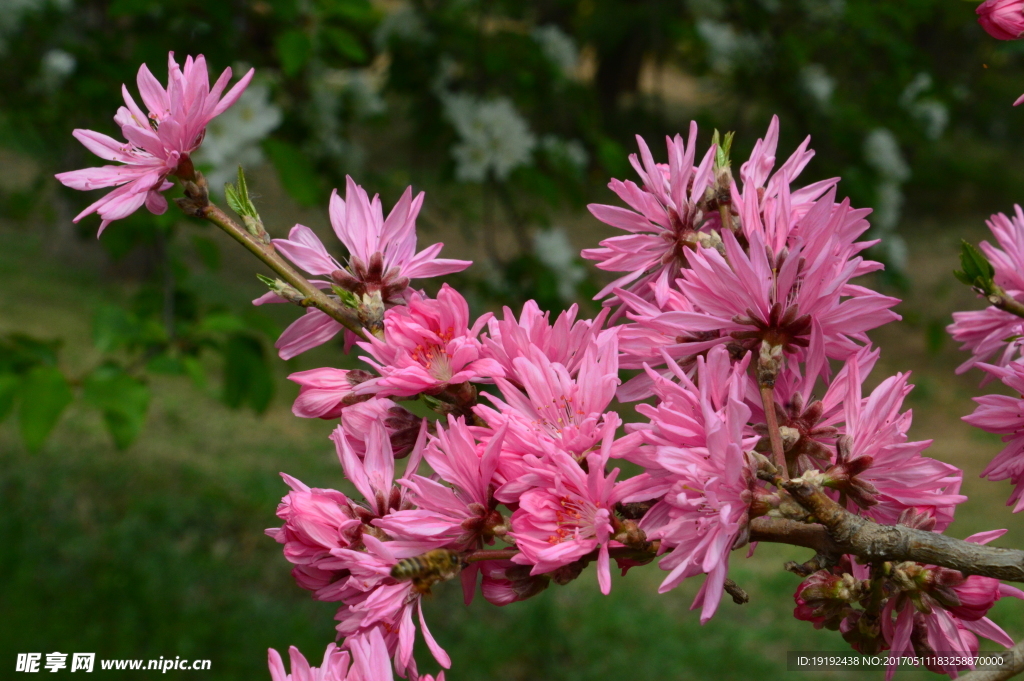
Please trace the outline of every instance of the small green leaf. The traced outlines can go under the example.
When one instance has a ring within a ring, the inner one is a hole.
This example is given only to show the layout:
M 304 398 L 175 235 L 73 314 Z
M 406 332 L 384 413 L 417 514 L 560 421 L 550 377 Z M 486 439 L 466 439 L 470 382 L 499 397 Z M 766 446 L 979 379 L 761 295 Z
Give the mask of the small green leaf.
M 203 389 L 207 388 L 207 383 L 205 370 L 197 357 L 188 355 L 181 358 L 181 363 L 187 375 L 191 378 L 193 382 L 198 388 Z
M 138 319 L 123 308 L 112 305 L 106 305 L 97 309 L 93 318 L 93 341 L 96 348 L 102 352 L 107 353 L 129 344 L 140 337 L 141 331 Z
M 225 198 L 228 205 L 236 214 L 243 215 L 244 209 L 237 189 L 230 183 L 226 183 L 224 187 L 225 193 Z
M 333 291 L 339 298 L 344 305 L 351 308 L 356 309 L 360 308 L 361 303 L 360 299 L 352 292 L 336 285 L 332 283 L 331 287 Z
M 960 256 L 961 270 L 954 271 L 954 275 L 960 281 L 976 289 L 986 296 L 991 295 L 997 290 L 993 279 L 995 271 L 992 265 L 978 248 L 966 241 L 962 240 Z
M 287 142 L 273 138 L 269 138 L 263 141 L 263 147 L 277 171 L 280 181 L 289 195 L 299 204 L 305 206 L 312 206 L 317 204 L 321 197 L 320 178 L 309 159 L 295 146 Z
M 71 390 L 64 376 L 55 366 L 38 366 L 30 371 L 24 378 L 19 391 L 19 424 L 22 437 L 29 450 L 38 451 L 59 420 L 63 412 L 73 398 Z
M 366 60 L 366 52 L 356 36 L 352 33 L 342 28 L 329 27 L 324 29 L 324 33 L 334 48 L 344 57 L 352 61 L 361 63 Z
M 104 421 L 118 449 L 125 449 L 136 439 L 144 424 L 150 399 L 150 390 L 145 384 L 131 376 L 115 365 L 103 365 L 94 370 L 84 381 L 83 398 L 85 402 L 98 409 L 103 413 Z
M 292 29 L 279 35 L 275 42 L 278 56 L 284 73 L 289 76 L 296 76 L 309 59 L 312 45 L 309 38 L 302 30 Z

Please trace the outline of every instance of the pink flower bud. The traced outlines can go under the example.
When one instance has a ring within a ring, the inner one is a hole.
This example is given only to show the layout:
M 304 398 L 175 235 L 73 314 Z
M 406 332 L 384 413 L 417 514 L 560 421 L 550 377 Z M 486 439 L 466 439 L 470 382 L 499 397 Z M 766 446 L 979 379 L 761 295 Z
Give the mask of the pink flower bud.
M 1002 40 L 1014 40 L 1019 38 L 1024 31 L 1024 0 L 987 0 L 975 10 L 979 17 L 979 24 L 994 38 Z

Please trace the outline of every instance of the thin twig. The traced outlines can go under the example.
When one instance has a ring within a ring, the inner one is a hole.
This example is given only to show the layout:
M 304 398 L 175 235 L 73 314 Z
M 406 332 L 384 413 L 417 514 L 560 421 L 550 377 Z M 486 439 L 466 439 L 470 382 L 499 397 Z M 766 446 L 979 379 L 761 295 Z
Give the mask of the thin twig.
M 789 479 L 789 473 L 775 409 L 774 392 L 773 385 L 760 384 L 760 392 L 770 441 L 773 454 L 773 459 L 784 480 Z

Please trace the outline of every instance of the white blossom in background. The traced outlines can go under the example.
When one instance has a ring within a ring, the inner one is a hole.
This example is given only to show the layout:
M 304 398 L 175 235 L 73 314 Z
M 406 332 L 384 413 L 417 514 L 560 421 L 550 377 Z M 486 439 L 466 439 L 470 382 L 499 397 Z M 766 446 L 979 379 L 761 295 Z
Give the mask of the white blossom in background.
M 836 86 L 835 79 L 830 76 L 823 65 L 814 63 L 803 67 L 800 74 L 800 80 L 803 88 L 822 109 L 827 109 L 829 105 Z
M 530 162 L 537 140 L 525 119 L 519 114 L 511 100 L 505 97 L 483 100 L 468 94 L 460 93 L 446 94 L 442 97 L 445 113 L 459 136 L 459 141 L 452 149 L 451 153 L 456 162 L 456 178 L 462 181 L 473 182 L 483 182 L 491 172 L 498 181 L 505 180 L 511 171 Z
M 546 266 L 553 271 L 557 278 L 559 297 L 566 302 L 572 302 L 577 296 L 576 286 L 586 278 L 586 271 L 579 261 L 579 250 L 574 248 L 570 242 L 566 233 L 563 229 L 555 227 L 548 230 L 539 230 L 534 233 L 534 251 L 539 260 Z
M 41 61 L 41 78 L 44 87 L 49 90 L 55 90 L 63 83 L 65 79 L 73 73 L 77 65 L 77 61 L 73 55 L 61 49 L 51 49 L 44 54 Z
M 548 24 L 534 29 L 531 33 L 532 38 L 538 43 L 545 57 L 560 70 L 563 75 L 570 76 L 574 73 L 578 65 L 579 54 L 575 41 L 559 27 L 553 24 Z
M 737 32 L 733 26 L 727 23 L 710 19 L 701 19 L 696 22 L 697 31 L 707 47 L 709 60 L 713 69 L 720 72 L 729 72 L 735 63 L 747 60 L 756 60 L 761 57 L 762 45 L 757 38 L 749 34 Z
M 385 15 L 374 34 L 374 43 L 378 50 L 382 51 L 387 48 L 392 38 L 398 38 L 402 40 L 424 43 L 432 41 L 433 37 L 419 13 L 411 6 L 401 6 Z
M 927 73 L 921 72 L 906 86 L 898 101 L 922 126 L 928 139 L 936 140 L 941 136 L 949 122 L 949 116 L 948 107 L 941 101 L 934 97 L 921 97 L 925 92 L 932 87 L 932 77 Z
M 876 128 L 867 135 L 864 144 L 864 154 L 866 162 L 879 174 L 880 180 L 876 188 L 876 203 L 872 221 L 875 230 L 884 236 L 882 244 L 889 262 L 901 269 L 905 266 L 907 250 L 904 240 L 894 232 L 901 216 L 903 201 L 902 184 L 910 177 L 911 171 L 900 149 L 898 141 L 893 133 L 885 128 Z
M 565 140 L 555 135 L 549 134 L 542 137 L 540 141 L 540 148 L 547 154 L 555 159 L 565 161 L 578 171 L 586 170 L 589 160 L 589 155 L 581 142 L 575 139 Z
M 270 89 L 265 83 L 254 83 L 249 86 L 239 99 L 237 103 L 215 119 L 207 127 L 203 145 L 194 157 L 196 162 L 210 167 L 205 174 L 212 188 L 220 192 L 226 182 L 234 180 L 239 165 L 248 168 L 263 163 L 263 156 L 259 143 L 282 122 L 282 111 L 270 101 Z

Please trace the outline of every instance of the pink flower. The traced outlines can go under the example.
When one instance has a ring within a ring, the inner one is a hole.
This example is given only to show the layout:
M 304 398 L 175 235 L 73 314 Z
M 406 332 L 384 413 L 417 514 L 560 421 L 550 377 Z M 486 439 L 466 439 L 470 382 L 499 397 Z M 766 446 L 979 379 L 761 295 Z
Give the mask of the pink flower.
M 1024 3 L 1020 0 L 987 0 L 976 8 L 979 24 L 993 37 L 1000 40 L 1014 40 L 1020 37 L 1024 30 Z
M 885 380 L 866 398 L 861 398 L 861 382 L 858 364 L 854 362 L 847 365 L 850 372 L 845 407 L 845 424 L 842 430 L 851 440 L 844 464 L 852 463 L 867 467 L 856 476 L 875 490 L 874 499 L 877 504 L 862 508 L 860 512 L 884 524 L 894 524 L 905 509 L 927 510 L 935 518 L 940 532 L 952 522 L 955 506 L 967 499 L 958 493 L 963 472 L 954 466 L 920 455 L 932 441 L 906 442 L 912 418 L 912 411 L 900 412 L 903 400 L 912 388 L 907 382 L 908 374 L 898 374 Z
M 207 124 L 237 101 L 253 76 L 252 68 L 230 91 L 222 95 L 232 73 L 230 68 L 225 69 L 211 90 L 204 56 L 187 57 L 182 71 L 170 52 L 168 58 L 168 87 L 164 89 L 144 64 L 138 71 L 138 87 L 148 114 L 139 107 L 123 85 L 124 107 L 119 108 L 115 120 L 128 142 L 122 143 L 98 132 L 76 129 L 72 134 L 90 151 L 103 159 L 123 163 L 56 174 L 56 178 L 66 186 L 79 190 L 118 187 L 76 215 L 74 223 L 95 212 L 102 218 L 98 234 L 111 222 L 129 216 L 145 204 L 150 213 L 161 214 L 166 211 L 167 201 L 161 193 L 173 185 L 165 179 L 183 163 L 190 165 L 189 155 L 200 146 Z
M 578 371 L 586 350 L 602 333 L 601 329 L 609 312 L 603 309 L 595 319 L 575 321 L 579 306 L 574 304 L 559 315 L 554 324 L 549 323 L 549 312 L 541 312 L 535 300 L 529 300 L 524 305 L 518 321 L 508 307 L 503 308 L 504 316 L 502 320 L 495 318 L 488 320 L 488 333 L 483 339 L 486 355 L 499 363 L 505 371 L 505 379 L 521 387 L 522 383 L 516 372 L 513 361 L 530 353 L 530 348 L 538 348 L 552 362 L 556 362 L 564 366 L 571 376 L 575 376 Z
M 335 234 L 348 250 L 349 258 L 345 268 L 331 256 L 313 231 L 301 225 L 295 225 L 287 239 L 274 239 L 274 246 L 299 267 L 312 275 L 330 277 L 333 282 L 358 296 L 378 294 L 385 304 L 401 304 L 405 301 L 410 280 L 433 277 L 461 271 L 470 266 L 472 262 L 436 258 L 444 244 L 437 243 L 417 253 L 415 222 L 425 197 L 422 192 L 413 199 L 412 188 L 408 187 L 385 221 L 379 196 L 370 200 L 365 190 L 347 176 L 346 181 L 346 200 L 342 200 L 335 189 L 330 200 L 330 218 Z
M 1024 335 L 1024 320 L 1017 316 L 994 307 L 989 307 L 983 310 L 953 313 L 954 323 L 946 328 L 954 339 L 963 343 L 960 349 L 970 351 L 973 356 L 957 368 L 957 374 L 962 373 L 997 355 L 996 364 L 1004 367 L 1020 353 L 1021 340 Z M 1024 210 L 1017 204 L 1013 218 L 1009 218 L 1003 213 L 993 215 L 986 223 L 996 239 L 1001 249 L 982 241 L 980 248 L 993 266 L 995 283 L 1017 300 L 1024 301 Z M 991 380 L 991 376 L 986 376 L 981 385 Z
M 359 542 L 359 528 L 361 524 L 348 497 L 335 490 L 310 488 L 291 476 L 281 474 L 285 481 L 292 489 L 282 500 L 276 513 L 285 523 L 281 528 L 269 528 L 266 533 L 284 545 L 284 555 L 289 562 L 298 565 L 310 565 L 329 555 L 331 549 L 345 547 Z
M 287 378 L 301 386 L 299 394 L 293 405 L 293 412 L 297 417 L 307 418 L 338 419 L 344 408 L 366 399 L 355 395 L 354 390 L 355 386 L 373 376 L 367 372 L 359 370 L 345 370 L 330 368 L 320 368 L 290 374 Z
M 346 477 L 366 499 L 366 506 L 356 508 L 357 513 L 367 526 L 364 530 L 372 530 L 368 524 L 371 519 L 382 517 L 393 511 L 411 507 L 404 488 L 395 485 L 395 458 L 386 427 L 381 419 L 371 423 L 365 443 L 365 454 L 361 457 L 357 455 L 343 427 L 339 425 L 330 437 L 335 444 L 338 456 Z M 401 481 L 407 480 L 416 474 L 422 458 L 422 451 L 426 437 L 427 420 L 421 422 L 418 440 L 410 455 Z
M 380 396 L 412 396 L 421 393 L 436 394 L 448 387 L 471 381 L 478 381 L 503 376 L 503 370 L 495 360 L 483 356 L 482 346 L 477 336 L 491 315 L 485 313 L 469 328 L 469 310 L 465 299 L 445 283 L 434 301 L 415 293 L 411 294 L 408 306 L 396 307 L 386 311 L 384 322 L 384 341 L 373 337 L 358 345 L 373 357 L 361 357 L 380 373 L 381 377 L 361 383 L 356 389 L 356 394 L 376 394 Z
M 509 426 L 509 451 L 540 454 L 547 449 L 542 442 L 554 443 L 580 461 L 602 438 L 602 422 L 619 382 L 617 336 L 613 333 L 600 335 L 598 340 L 586 349 L 575 380 L 563 365 L 552 361 L 538 348 L 527 348 L 526 355 L 513 360 L 513 368 L 526 393 L 522 392 L 505 379 L 494 379 L 506 401 L 487 395 L 498 411 L 485 406 L 477 406 L 475 412 L 493 428 L 498 428 L 506 422 Z
M 679 335 L 679 344 L 667 350 L 675 358 L 701 353 L 711 344 L 737 342 L 748 348 L 758 348 L 763 340 L 782 347 L 790 355 L 809 345 L 813 325 L 820 325 L 826 357 L 844 360 L 869 341 L 865 332 L 901 317 L 889 309 L 900 301 L 849 283 L 852 278 L 872 269 L 852 254 L 864 246 L 851 241 L 868 225 L 845 202 L 833 209 L 833 189 L 801 220 L 800 228 L 806 236 L 775 255 L 759 230 L 749 235 L 749 250 L 743 249 L 730 231 L 724 234 L 725 255 L 708 247 L 686 252 L 690 268 L 682 270 L 679 287 L 698 312 L 668 312 L 646 323 L 656 330 Z M 695 341 L 689 337 L 696 332 L 712 337 L 697 336 Z
M 268 662 L 272 681 L 346 681 L 357 677 L 349 675 L 350 653 L 338 647 L 333 642 L 327 646 L 321 667 L 311 667 L 305 658 L 295 646 L 291 646 L 289 650 L 291 673 L 286 673 L 283 661 L 279 653 L 273 649 L 268 649 Z M 389 664 L 388 669 L 389 676 L 365 677 L 376 681 L 392 681 Z
M 374 397 L 344 408 L 341 415 L 341 426 L 353 451 L 360 457 L 366 456 L 366 440 L 375 422 L 381 422 L 385 426 L 395 458 L 399 459 L 407 457 L 417 443 L 423 420 L 389 399 Z
M 417 508 L 395 512 L 373 522 L 396 539 L 429 542 L 461 552 L 483 548 L 484 543 L 493 544 L 496 530 L 503 533 L 507 530 L 505 520 L 496 509 L 494 477 L 505 432 L 504 427 L 495 432 L 485 446 L 478 444 L 464 421 L 448 415 L 448 431 L 438 426 L 438 433 L 424 451 L 424 458 L 442 480 L 453 485 L 448 487 L 435 480 L 417 475 L 404 482 L 409 491 L 408 498 Z M 479 565 L 475 563 L 462 570 L 461 576 L 466 604 L 470 603 L 474 594 Z
M 530 575 L 538 575 L 553 571 L 597 551 L 597 577 L 602 594 L 609 594 L 611 586 L 609 547 L 622 545 L 616 539 L 619 521 L 614 516 L 614 505 L 646 485 L 646 475 L 616 484 L 619 468 L 605 475 L 605 467 L 610 455 L 617 420 L 606 426 L 601 450 L 587 455 L 588 472 L 584 471 L 574 458 L 565 452 L 555 451 L 548 455 L 548 460 L 553 469 L 553 479 L 548 486 L 532 488 L 519 498 L 519 507 L 512 515 L 512 534 L 521 552 L 511 559 L 516 564 L 533 566 Z
M 745 363 L 733 372 L 725 348 L 715 348 L 705 361 L 702 357 L 697 360 L 698 380 L 696 386 L 680 371 L 681 390 L 673 396 L 672 413 L 662 410 L 646 412 L 652 419 L 651 430 L 644 433 L 657 448 L 651 458 L 651 475 L 671 486 L 667 493 L 642 519 L 640 526 L 650 539 L 661 539 L 662 551 L 670 551 L 658 564 L 670 572 L 658 590 L 663 593 L 674 588 L 686 578 L 703 573 L 708 575 L 692 607 L 702 607 L 701 623 L 708 621 L 716 610 L 722 596 L 731 549 L 746 542 L 751 505 L 759 488 L 746 452 L 754 441 L 744 437 L 744 430 L 752 412 L 742 401 Z
M 418 617 L 425 641 L 437 662 L 446 668 L 450 668 L 450 658 L 434 639 L 426 625 L 422 611 L 422 594 L 412 581 L 398 581 L 390 575 L 399 560 L 420 555 L 431 549 L 432 544 L 419 542 L 382 541 L 371 535 L 364 535 L 365 552 L 338 548 L 332 552 L 334 560 L 325 562 L 325 567 L 348 572 L 350 576 L 345 581 L 345 587 L 339 598 L 343 603 L 336 616 L 338 633 L 345 638 L 366 636 L 376 629 L 383 627 L 388 648 L 394 658 L 396 670 L 403 675 L 407 669 L 415 670 L 415 663 L 412 657 L 416 627 L 412 619 L 414 612 Z
M 703 202 L 705 190 L 713 183 L 714 146 L 708 150 L 698 168 L 694 169 L 697 129 L 696 123 L 691 121 L 688 143 L 679 135 L 666 139 L 669 161 L 668 165 L 656 164 L 647 145 L 641 137 L 637 136 L 642 162 L 632 153 L 629 160 L 644 184 L 642 188 L 631 181 L 612 180 L 609 186 L 631 209 L 592 203 L 588 208 L 599 220 L 630 233 L 601 241 L 601 247 L 582 251 L 583 258 L 597 261 L 598 269 L 627 273 L 604 288 L 594 299 L 603 298 L 616 288 L 625 288 L 648 300 L 653 288 L 660 301 L 683 263 L 683 252 L 698 242 L 698 232 L 704 224 L 704 212 L 697 204 Z M 619 301 L 614 298 L 607 303 L 615 306 Z
M 978 406 L 972 414 L 962 418 L 968 423 L 988 432 L 1002 434 L 1007 445 L 985 468 L 980 476 L 996 481 L 1009 479 L 1015 487 L 1007 503 L 1014 506 L 1014 513 L 1024 510 L 1024 398 L 1005 395 L 985 395 L 973 398 Z M 1004 367 L 981 364 L 981 368 L 998 378 L 1018 395 L 1024 394 L 1024 364 L 1012 362 Z
M 286 239 L 274 239 L 273 243 L 278 250 L 300 268 L 315 276 L 327 276 L 330 280 L 312 280 L 319 288 L 329 288 L 333 284 L 352 292 L 361 301 L 366 295 L 388 306 L 404 303 L 409 297 L 409 280 L 433 277 L 461 271 L 470 266 L 472 262 L 436 258 L 444 244 L 437 243 L 417 253 L 415 224 L 424 196 L 422 192 L 413 200 L 411 187 L 407 188 L 385 221 L 378 195 L 371 201 L 363 188 L 347 176 L 346 201 L 340 198 L 335 189 L 330 200 L 329 215 L 334 232 L 350 253 L 347 264 L 343 266 L 329 253 L 313 231 L 302 225 L 295 225 Z M 306 313 L 284 331 L 275 345 L 284 360 L 328 341 L 343 329 L 342 325 L 321 311 L 310 308 Z M 273 294 L 267 294 L 253 302 L 259 304 L 281 299 Z M 350 331 L 346 331 L 346 349 L 358 339 Z
M 583 250 L 582 257 L 598 261 L 600 269 L 628 273 L 606 286 L 595 298 L 602 298 L 618 289 L 624 289 L 647 301 L 664 306 L 672 282 L 687 265 L 686 252 L 715 242 L 711 232 L 722 227 L 717 209 L 710 209 L 710 199 L 724 188 L 715 187 L 714 169 L 715 147 L 710 148 L 698 167 L 694 167 L 697 125 L 691 122 L 689 140 L 685 145 L 680 135 L 667 139 L 669 164 L 656 164 L 644 141 L 637 137 L 642 159 L 631 154 L 631 163 L 643 182 L 642 189 L 631 182 L 612 181 L 609 186 L 633 210 L 594 204 L 588 208 L 600 220 L 631 234 L 601 241 L 601 248 Z M 750 159 L 740 168 L 745 188 L 741 194 L 733 184 L 728 189 L 733 206 L 746 208 L 738 222 L 748 236 L 761 220 L 755 216 L 762 211 L 774 213 L 778 196 L 784 195 L 779 209 L 785 209 L 784 222 L 795 221 L 807 212 L 810 204 L 835 184 L 836 180 L 825 180 L 791 193 L 789 185 L 813 157 L 807 138 L 780 169 L 772 176 L 778 139 L 778 118 L 774 117 L 764 140 L 758 140 Z M 618 305 L 622 299 L 617 293 L 605 305 Z M 777 248 L 769 239 L 763 240 Z

